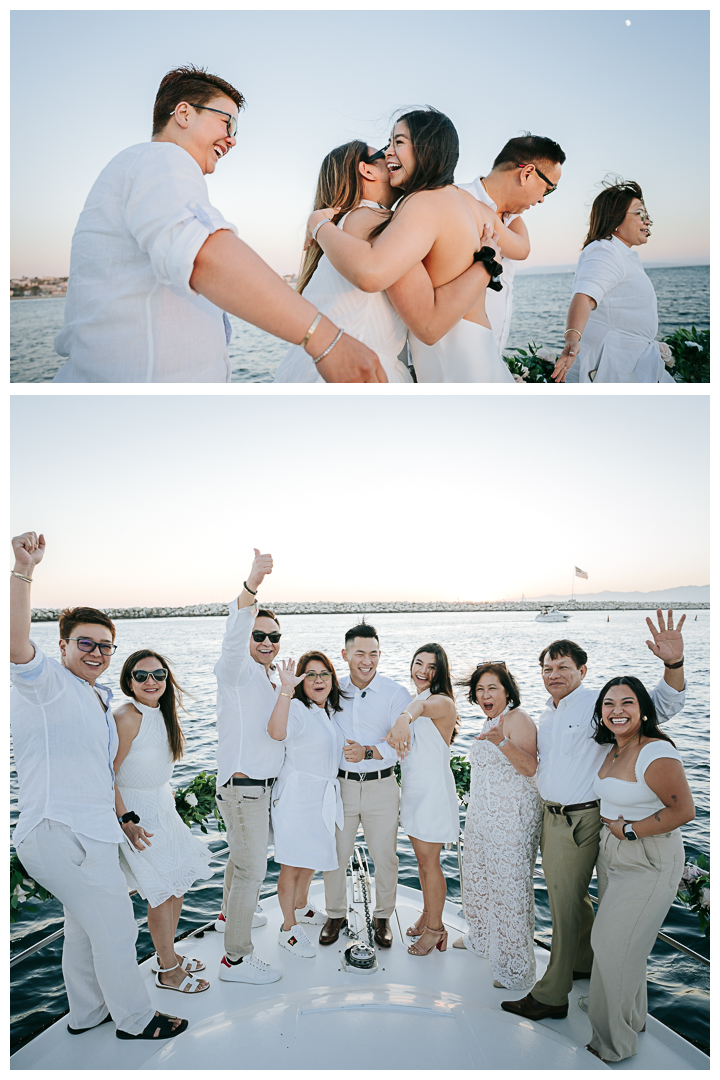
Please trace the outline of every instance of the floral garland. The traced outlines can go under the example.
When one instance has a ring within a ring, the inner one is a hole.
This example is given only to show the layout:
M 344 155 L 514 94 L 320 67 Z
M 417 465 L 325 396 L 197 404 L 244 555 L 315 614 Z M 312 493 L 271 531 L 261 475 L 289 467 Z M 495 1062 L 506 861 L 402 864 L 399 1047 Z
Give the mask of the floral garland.
M 684 905 L 695 911 L 698 917 L 701 930 L 708 939 L 710 935 L 710 861 L 708 856 L 702 854 L 695 860 L 690 860 L 686 863 L 676 898 Z

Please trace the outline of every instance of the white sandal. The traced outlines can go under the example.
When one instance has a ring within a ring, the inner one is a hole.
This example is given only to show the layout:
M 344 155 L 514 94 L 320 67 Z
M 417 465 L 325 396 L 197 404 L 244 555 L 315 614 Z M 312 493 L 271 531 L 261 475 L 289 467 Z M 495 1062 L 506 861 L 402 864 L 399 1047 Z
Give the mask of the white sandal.
M 205 970 L 206 965 L 199 960 L 191 958 L 182 955 L 179 964 L 186 973 L 190 974 Z M 151 972 L 156 973 L 161 970 L 159 957 L 156 953 L 151 963 Z M 189 967 L 186 965 L 193 965 L 195 966 Z M 164 969 L 168 971 L 173 969 Z
M 200 986 L 201 980 L 192 976 L 187 974 L 179 986 L 174 986 L 160 982 L 160 974 L 175 970 L 182 965 L 177 964 L 172 967 L 167 969 L 159 968 L 155 974 L 155 983 L 156 987 L 165 989 L 174 990 L 178 992 L 193 994 L 203 992 L 209 988 L 209 982 L 207 986 Z

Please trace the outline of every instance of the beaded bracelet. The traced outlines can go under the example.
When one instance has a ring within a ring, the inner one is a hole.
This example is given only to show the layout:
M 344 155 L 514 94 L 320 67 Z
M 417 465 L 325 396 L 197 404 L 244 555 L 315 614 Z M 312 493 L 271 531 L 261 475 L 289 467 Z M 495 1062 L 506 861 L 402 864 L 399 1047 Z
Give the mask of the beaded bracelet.
M 314 362 L 317 366 L 317 364 L 328 355 L 335 346 L 345 331 L 341 328 L 339 332 L 328 348 L 316 358 L 315 357 Z
M 323 225 L 328 222 L 332 223 L 331 219 L 327 218 L 323 218 L 316 226 L 313 231 L 312 240 L 315 241 L 317 233 L 322 226 Z

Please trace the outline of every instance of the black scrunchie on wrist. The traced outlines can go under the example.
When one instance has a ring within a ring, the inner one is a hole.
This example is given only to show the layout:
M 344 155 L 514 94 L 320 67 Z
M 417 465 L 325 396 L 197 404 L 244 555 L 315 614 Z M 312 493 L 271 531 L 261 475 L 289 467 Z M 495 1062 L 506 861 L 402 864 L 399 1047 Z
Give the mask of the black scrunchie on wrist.
M 478 251 L 474 253 L 473 262 L 482 262 L 490 275 L 491 279 L 487 287 L 495 291 L 500 291 L 503 287 L 499 279 L 503 272 L 503 268 L 501 264 L 495 260 L 495 249 L 485 245 Z

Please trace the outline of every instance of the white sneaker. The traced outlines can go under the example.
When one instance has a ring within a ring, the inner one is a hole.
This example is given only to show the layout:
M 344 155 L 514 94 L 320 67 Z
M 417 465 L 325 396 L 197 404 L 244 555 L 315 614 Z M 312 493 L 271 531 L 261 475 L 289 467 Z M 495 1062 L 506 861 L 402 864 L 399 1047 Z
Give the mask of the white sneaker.
M 278 937 L 278 943 L 294 955 L 307 958 L 315 957 L 316 952 L 309 939 L 300 925 L 295 925 L 288 931 L 284 931 L 281 925 Z
M 321 909 L 313 907 L 309 904 L 303 911 L 295 911 L 297 925 L 298 924 L 324 925 L 328 917 L 326 912 Z
M 229 961 L 225 955 L 220 962 L 219 978 L 224 981 L 263 984 L 275 982 L 281 978 L 281 972 L 260 960 L 253 953 L 244 957 L 236 964 Z
M 262 913 L 261 905 L 258 905 L 256 911 L 253 915 L 252 924 L 251 924 L 253 930 L 267 924 L 267 916 Z M 215 922 L 215 931 L 221 933 L 225 933 L 226 922 L 226 918 L 221 912 Z

